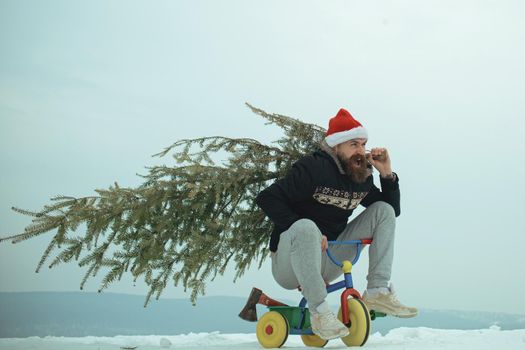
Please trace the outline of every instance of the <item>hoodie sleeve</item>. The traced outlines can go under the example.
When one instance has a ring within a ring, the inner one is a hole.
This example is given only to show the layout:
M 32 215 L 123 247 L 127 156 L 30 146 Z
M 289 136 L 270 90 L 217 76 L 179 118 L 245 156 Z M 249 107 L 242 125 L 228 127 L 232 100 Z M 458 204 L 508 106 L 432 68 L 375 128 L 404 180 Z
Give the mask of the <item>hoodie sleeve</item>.
M 395 179 L 385 179 L 380 177 L 381 189 L 380 191 L 375 185 L 372 185 L 372 188 L 367 195 L 363 199 L 360 204 L 367 207 L 375 202 L 379 201 L 383 201 L 389 203 L 393 208 L 397 218 L 400 214 L 400 200 L 399 179 L 396 173 L 394 173 Z
M 271 185 L 259 193 L 256 199 L 256 203 L 265 213 L 275 225 L 283 230 L 288 229 L 293 223 L 301 218 L 293 209 L 293 204 L 311 198 L 315 190 L 312 174 L 312 163 L 304 158 L 293 164 L 286 176 L 276 181 Z

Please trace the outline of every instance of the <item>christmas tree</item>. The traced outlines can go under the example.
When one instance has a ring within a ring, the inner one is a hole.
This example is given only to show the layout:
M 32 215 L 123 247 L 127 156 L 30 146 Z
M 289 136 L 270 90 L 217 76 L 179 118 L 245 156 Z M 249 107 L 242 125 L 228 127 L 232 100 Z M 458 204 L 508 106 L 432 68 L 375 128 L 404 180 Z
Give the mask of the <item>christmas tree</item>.
M 177 286 L 182 285 L 185 291 L 191 290 L 191 300 L 195 305 L 198 294 L 204 295 L 206 282 L 224 273 L 228 264 L 235 264 L 234 283 L 255 260 L 260 268 L 268 254 L 268 239 L 273 228 L 271 223 L 254 202 L 258 193 L 276 179 L 284 176 L 294 162 L 307 153 L 313 152 L 324 138 L 325 130 L 317 125 L 305 123 L 297 119 L 277 114 L 269 114 L 246 103 L 252 111 L 283 130 L 284 136 L 268 146 L 249 138 L 208 137 L 180 140 L 153 156 L 162 157 L 172 152 L 177 166 L 150 166 L 148 175 L 140 175 L 145 181 L 137 188 L 120 187 L 117 182 L 107 189 L 96 189 L 97 196 L 79 197 L 60 195 L 50 198 L 52 202 L 37 212 L 11 207 L 14 211 L 32 217 L 32 223 L 25 228 L 23 233 L 2 238 L 17 243 L 56 230 L 37 265 L 36 272 L 47 262 L 50 268 L 62 263 L 75 261 L 86 270 L 80 284 L 81 290 L 89 278 L 97 275 L 102 267 L 105 272 L 99 292 L 129 272 L 135 280 L 143 278 L 149 288 L 144 307 L 153 295 L 158 299 L 170 280 Z M 85 224 L 87 230 L 81 235 L 74 235 L 80 224 Z M 225 154 L 227 159 L 218 163 L 211 158 Z

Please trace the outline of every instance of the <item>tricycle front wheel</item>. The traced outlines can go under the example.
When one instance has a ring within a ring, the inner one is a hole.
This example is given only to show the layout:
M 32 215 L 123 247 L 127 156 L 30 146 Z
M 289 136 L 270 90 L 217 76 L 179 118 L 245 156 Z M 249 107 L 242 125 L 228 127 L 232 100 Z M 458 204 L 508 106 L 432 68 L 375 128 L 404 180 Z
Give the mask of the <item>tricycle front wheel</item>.
M 347 326 L 350 334 L 341 338 L 345 345 L 350 346 L 363 346 L 366 342 L 371 331 L 371 318 L 367 307 L 361 300 L 353 298 L 347 299 L 348 305 L 348 310 L 350 323 Z M 341 306 L 338 313 L 338 320 L 343 321 Z

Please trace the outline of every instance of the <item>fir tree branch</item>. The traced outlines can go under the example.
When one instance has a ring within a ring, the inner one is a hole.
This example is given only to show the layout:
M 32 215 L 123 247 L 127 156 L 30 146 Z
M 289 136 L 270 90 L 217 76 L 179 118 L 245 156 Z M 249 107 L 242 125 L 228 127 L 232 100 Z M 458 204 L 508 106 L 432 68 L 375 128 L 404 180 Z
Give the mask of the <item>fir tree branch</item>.
M 131 273 L 135 282 L 141 277 L 149 287 L 144 306 L 154 294 L 158 300 L 169 281 L 190 291 L 190 298 L 193 304 L 199 295 L 204 295 L 206 284 L 225 272 L 228 266 L 235 268 L 234 282 L 241 277 L 255 260 L 260 268 L 269 254 L 268 241 L 273 225 L 255 203 L 257 194 L 272 181 L 284 175 L 296 160 L 305 154 L 314 151 L 324 136 L 324 129 L 287 116 L 267 113 L 246 103 L 252 111 L 283 130 L 284 136 L 269 146 L 248 138 L 230 138 L 218 136 L 179 140 L 153 156 L 161 157 L 172 151 L 177 166 L 162 165 L 149 167 L 147 175 L 140 175 L 145 181 L 136 188 L 121 187 L 117 182 L 105 189 L 95 189 L 97 196 L 77 197 L 58 195 L 52 198 L 50 203 L 37 212 L 12 207 L 15 212 L 32 217 L 32 222 L 19 234 L 1 238 L 0 242 L 9 240 L 15 243 L 41 235 L 56 229 L 37 266 L 37 272 L 53 252 L 58 249 L 58 253 L 51 261 L 49 268 L 74 260 L 87 269 L 80 283 L 80 288 L 100 271 L 105 272 L 98 291 L 106 289 L 126 273 Z M 218 165 L 212 158 L 212 154 L 226 153 L 229 157 Z M 86 226 L 85 233 L 70 237 L 82 223 Z

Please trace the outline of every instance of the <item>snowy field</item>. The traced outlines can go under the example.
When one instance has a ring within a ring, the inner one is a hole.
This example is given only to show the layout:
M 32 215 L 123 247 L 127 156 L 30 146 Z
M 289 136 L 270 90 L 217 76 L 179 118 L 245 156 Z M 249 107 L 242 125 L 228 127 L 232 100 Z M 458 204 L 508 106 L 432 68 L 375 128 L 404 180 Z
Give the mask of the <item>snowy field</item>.
M 133 348 L 140 350 L 169 348 L 174 349 L 194 349 L 198 348 L 215 349 L 261 349 L 254 334 L 224 334 L 217 332 L 169 336 L 126 336 L 104 337 L 48 337 L 8 338 L 0 339 L 0 350 L 29 350 L 34 349 L 45 350 L 88 349 L 101 350 Z M 519 330 L 501 330 L 496 325 L 489 329 L 477 330 L 445 330 L 426 328 L 402 328 L 394 329 L 384 336 L 379 333 L 372 334 L 364 348 L 371 349 L 473 349 L 481 350 L 486 349 L 525 349 L 525 329 Z M 282 348 L 306 348 L 302 343 L 299 336 L 290 336 Z M 325 348 L 340 349 L 347 347 L 338 339 L 329 342 Z

